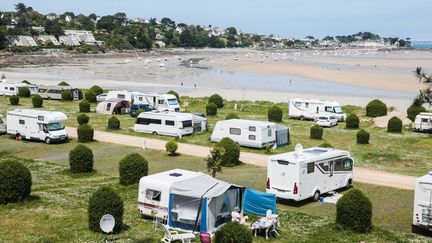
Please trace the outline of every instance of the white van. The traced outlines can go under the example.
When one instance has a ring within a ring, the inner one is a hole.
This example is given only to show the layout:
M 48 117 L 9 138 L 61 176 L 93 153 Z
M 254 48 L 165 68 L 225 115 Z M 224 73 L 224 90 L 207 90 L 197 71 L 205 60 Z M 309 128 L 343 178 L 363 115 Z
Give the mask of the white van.
M 5 134 L 7 132 L 6 127 L 6 120 L 3 115 L 0 114 L 0 134 Z
M 421 177 L 416 180 L 414 199 L 413 219 L 412 224 L 412 233 L 419 233 L 432 234 L 432 170 L 429 173 Z
M 353 160 L 349 152 L 330 148 L 323 148 L 315 147 L 302 150 L 302 146 L 298 144 L 295 151 L 268 157 L 268 167 L 267 174 L 266 191 L 275 195 L 280 198 L 289 199 L 300 201 L 312 197 L 315 201 L 318 200 L 320 195 L 340 188 L 351 186 L 353 179 Z
M 175 182 L 179 182 L 188 179 L 201 175 L 202 173 L 195 172 L 179 169 L 175 169 L 167 171 L 142 177 L 139 182 L 138 197 L 138 209 L 141 214 L 148 216 L 155 216 L 159 218 L 167 219 L 168 215 L 169 197 L 171 187 Z
M 40 95 L 43 99 L 54 100 L 62 100 L 62 95 L 61 97 L 62 91 L 63 91 L 67 90 L 71 92 L 73 100 L 80 100 L 83 98 L 83 94 L 81 90 L 70 86 L 50 86 L 42 85 L 44 86 L 39 86 L 37 90 L 37 94 Z
M 178 137 L 185 135 L 192 134 L 194 129 L 193 126 L 193 121 L 192 114 L 188 113 L 167 112 L 153 111 L 148 112 L 143 112 L 138 116 L 135 124 L 133 128 L 135 132 L 142 132 L 163 135 Z
M 136 97 L 134 102 L 139 103 L 144 103 L 149 104 L 153 107 L 157 109 L 162 111 L 164 110 L 168 111 L 179 112 L 180 110 L 180 106 L 177 99 L 175 95 L 169 94 L 147 93 L 140 93 L 135 96 Z
M 298 118 L 301 120 L 309 119 L 311 120 L 315 119 L 320 116 L 334 116 L 340 121 L 344 121 L 346 118 L 346 114 L 342 110 L 341 106 L 338 102 L 332 101 L 327 101 L 312 99 L 304 99 L 297 98 L 293 99 L 289 99 L 288 112 L 289 117 Z
M 26 139 L 31 140 L 39 140 L 44 141 L 48 144 L 55 142 L 64 142 L 68 140 L 68 135 L 61 122 L 68 120 L 66 116 L 63 112 L 55 112 L 39 110 L 22 109 L 16 109 L 7 112 L 7 133 L 13 136 L 18 140 Z
M 432 132 L 432 113 L 422 112 L 416 116 L 414 123 L 412 125 L 413 130 L 417 132 Z

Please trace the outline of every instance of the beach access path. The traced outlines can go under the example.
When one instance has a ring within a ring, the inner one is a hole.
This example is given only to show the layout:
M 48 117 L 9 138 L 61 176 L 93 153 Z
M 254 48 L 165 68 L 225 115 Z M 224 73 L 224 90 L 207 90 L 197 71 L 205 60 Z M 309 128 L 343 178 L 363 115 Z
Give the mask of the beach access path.
M 363 183 L 409 190 L 414 190 L 416 177 L 391 173 L 362 168 L 355 167 L 353 172 L 354 174 L 354 181 Z M 167 141 L 158 139 L 147 138 L 129 135 L 119 134 L 94 130 L 94 139 L 98 141 L 136 147 L 160 150 L 165 150 L 165 145 Z M 183 154 L 201 157 L 207 157 L 211 148 L 203 146 L 182 143 L 178 143 L 178 153 Z M 267 167 L 267 160 L 268 156 L 264 155 L 247 152 L 241 152 L 240 156 L 240 160 L 244 163 L 262 167 Z M 77 137 L 76 128 L 70 127 L 65 127 L 70 137 Z

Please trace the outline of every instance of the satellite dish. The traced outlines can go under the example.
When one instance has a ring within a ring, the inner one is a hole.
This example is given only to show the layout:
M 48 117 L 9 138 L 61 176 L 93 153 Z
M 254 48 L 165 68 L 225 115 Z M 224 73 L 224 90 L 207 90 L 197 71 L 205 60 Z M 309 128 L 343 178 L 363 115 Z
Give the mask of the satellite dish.
M 303 146 L 300 144 L 296 144 L 295 149 L 295 153 L 298 155 L 302 154 L 303 150 Z
M 112 232 L 114 228 L 115 224 L 115 220 L 113 216 L 110 214 L 105 214 L 100 220 L 100 229 L 104 232 L 108 234 Z

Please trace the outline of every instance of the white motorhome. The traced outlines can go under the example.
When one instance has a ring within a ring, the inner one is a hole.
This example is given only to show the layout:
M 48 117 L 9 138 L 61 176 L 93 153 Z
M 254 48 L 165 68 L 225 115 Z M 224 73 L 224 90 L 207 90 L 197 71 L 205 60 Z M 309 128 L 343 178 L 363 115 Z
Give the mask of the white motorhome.
M 413 219 L 412 224 L 412 233 L 423 233 L 432 234 L 432 170 L 429 173 L 421 177 L 416 180 L 414 199 Z
M 124 90 L 120 91 L 109 91 L 106 96 L 105 99 L 105 100 L 114 99 L 120 99 L 125 100 L 131 103 L 131 104 L 134 103 L 136 95 L 140 93 L 138 92 L 133 92 L 131 91 Z
M 135 103 L 142 103 L 149 104 L 153 107 L 159 110 L 165 110 L 169 111 L 178 112 L 180 111 L 180 106 L 177 99 L 175 95 L 169 94 L 146 93 L 145 93 L 140 93 L 136 95 Z
M 138 199 L 138 209 L 140 213 L 144 215 L 167 219 L 168 213 L 169 200 L 170 188 L 174 183 L 189 179 L 203 174 L 201 173 L 195 172 L 179 169 L 175 169 L 167 171 L 142 177 L 139 182 Z
M 178 137 L 185 135 L 192 134 L 194 130 L 193 125 L 193 119 L 192 114 L 188 113 L 167 112 L 155 111 L 151 111 L 149 112 L 144 112 L 140 113 L 133 128 L 137 132 L 142 132 L 163 135 Z
M 26 139 L 31 140 L 39 140 L 44 141 L 48 144 L 55 142 L 64 142 L 68 140 L 68 135 L 61 122 L 68 120 L 66 116 L 63 112 L 57 112 L 38 110 L 22 109 L 16 109 L 7 112 L 7 133 L 13 136 L 18 140 Z
M 320 116 L 334 116 L 340 121 L 344 121 L 346 118 L 346 114 L 342 110 L 341 106 L 338 102 L 332 101 L 327 101 L 312 99 L 304 99 L 297 98 L 293 99 L 289 99 L 288 112 L 289 117 L 298 118 L 301 120 L 310 119 L 312 120 Z
M 432 113 L 422 112 L 416 116 L 414 123 L 412 125 L 413 130 L 419 132 L 432 132 Z
M 6 127 L 6 120 L 3 115 L 0 114 L 0 134 L 5 134 L 7 132 Z
M 221 120 L 217 122 L 210 138 L 211 142 L 218 142 L 226 137 L 230 138 L 241 146 L 256 148 L 263 148 L 269 145 L 273 145 L 276 143 L 278 147 L 288 145 L 290 141 L 289 136 L 290 135 L 289 128 L 281 126 L 272 122 L 260 121 L 237 119 Z
M 351 186 L 353 179 L 353 160 L 349 152 L 331 148 L 322 148 L 316 147 L 304 149 L 298 144 L 294 152 L 290 152 L 268 157 L 268 167 L 267 174 L 266 191 L 275 194 L 278 198 L 289 199 L 300 201 L 312 197 L 315 201 L 318 200 L 320 195 L 341 188 Z
M 37 94 L 41 96 L 43 99 L 54 100 L 60 100 L 62 99 L 62 95 L 61 95 L 63 91 L 70 91 L 72 95 L 73 100 L 80 100 L 83 98 L 83 94 L 81 90 L 70 86 L 52 86 L 40 85 L 37 90 Z
M 30 91 L 30 95 L 34 95 L 36 93 L 37 87 L 36 85 L 32 85 L 24 83 L 14 83 L 0 82 L 0 95 L 5 96 L 19 95 L 19 88 L 22 87 L 28 87 L 28 88 Z

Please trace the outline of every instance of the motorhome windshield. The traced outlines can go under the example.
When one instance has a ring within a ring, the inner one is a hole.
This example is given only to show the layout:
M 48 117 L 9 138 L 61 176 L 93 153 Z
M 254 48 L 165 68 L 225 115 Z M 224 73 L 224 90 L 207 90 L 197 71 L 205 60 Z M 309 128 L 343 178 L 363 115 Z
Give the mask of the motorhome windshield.
M 175 99 L 168 99 L 168 104 L 171 105 L 178 105 L 178 103 L 177 99 L 173 98 Z
M 64 129 L 63 125 L 57 122 L 55 123 L 50 123 L 46 125 L 49 132 L 50 131 L 56 131 Z
M 342 110 L 343 109 L 339 106 L 335 106 L 334 109 L 335 113 L 343 113 Z

